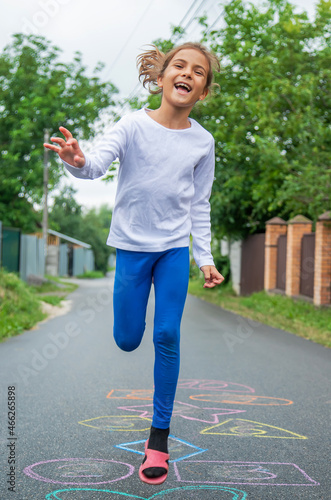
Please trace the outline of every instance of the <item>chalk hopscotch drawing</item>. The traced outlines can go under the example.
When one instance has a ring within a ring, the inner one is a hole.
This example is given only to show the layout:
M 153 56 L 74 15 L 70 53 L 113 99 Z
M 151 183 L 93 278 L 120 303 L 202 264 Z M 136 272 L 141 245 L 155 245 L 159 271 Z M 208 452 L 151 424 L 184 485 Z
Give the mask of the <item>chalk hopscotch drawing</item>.
M 183 460 L 204 452 L 208 450 L 203 449 L 193 444 L 178 438 L 172 435 L 169 435 L 168 446 L 171 459 L 169 462 L 173 462 Z M 119 444 L 114 447 L 128 451 L 144 456 L 145 452 L 144 451 L 145 440 L 141 440 L 137 441 Z
M 235 394 L 231 395 L 224 393 L 219 394 L 215 393 L 213 394 L 205 394 L 193 395 L 189 396 L 192 400 L 196 401 L 200 401 L 212 403 L 229 404 L 237 404 L 259 406 L 276 406 L 289 405 L 293 404 L 293 401 L 281 398 L 279 398 L 251 395 L 253 396 Z
M 109 399 L 113 399 L 144 400 L 152 401 L 153 399 L 153 390 L 149 390 L 139 389 L 129 390 L 113 389 L 108 393 L 107 398 Z
M 46 495 L 45 500 L 91 500 L 94 498 L 100 500 L 109 500 L 110 497 L 109 494 L 112 494 L 111 499 L 114 500 L 120 499 L 123 500 L 130 498 L 135 499 L 141 499 L 141 497 L 120 492 L 108 490 L 100 489 L 86 488 L 72 488 L 68 489 L 63 489 L 54 491 Z
M 213 391 L 222 391 L 222 393 L 255 393 L 254 389 L 248 386 L 241 384 L 229 382 L 209 380 L 186 379 L 182 379 L 178 381 L 177 390 L 184 389 L 204 390 Z M 153 389 L 111 389 L 107 396 L 108 399 L 117 399 L 140 400 L 153 401 Z
M 67 459 L 58 459 L 39 462 L 26 467 L 23 471 L 30 478 L 49 483 L 68 485 L 82 485 L 86 486 L 93 485 L 100 485 L 123 480 L 132 475 L 134 471 L 134 467 L 130 464 L 111 460 L 88 458 L 69 458 Z
M 216 408 L 200 407 L 175 400 L 173 410 L 172 417 L 178 417 L 189 420 L 205 423 L 215 424 L 219 423 L 219 416 L 220 416 L 247 412 L 245 410 Z M 146 405 L 122 406 L 117 408 L 121 410 L 139 413 L 141 418 L 152 418 L 153 414 L 153 404 L 148 404 Z M 210 414 L 209 419 L 201 418 L 201 415 L 206 413 Z
M 190 379 L 180 379 L 178 382 L 177 389 L 191 389 L 198 390 L 217 391 L 228 392 L 251 393 L 255 393 L 255 389 L 245 385 L 237 383 L 221 381 L 210 380 Z
M 241 485 L 278 486 L 315 486 L 319 484 L 308 476 L 305 472 L 296 465 L 292 463 L 266 462 L 248 462 L 226 461 L 185 461 L 173 463 L 177 480 L 181 482 L 196 483 Z
M 236 487 L 240 485 L 267 486 L 315 486 L 319 484 L 294 463 L 264 462 L 191 460 L 198 455 L 208 451 L 189 442 L 170 435 L 169 442 L 170 461 L 177 481 L 187 485 L 160 491 L 147 498 L 123 492 L 97 488 L 129 478 L 134 473 L 135 467 L 128 463 L 111 460 L 88 458 L 68 458 L 38 462 L 25 468 L 24 473 L 30 478 L 48 483 L 57 484 L 66 487 L 47 494 L 46 500 L 86 500 L 111 498 L 115 500 L 135 499 L 142 500 L 200 500 L 209 491 L 213 491 L 213 498 L 223 500 L 246 500 L 248 493 Z M 285 406 L 293 404 L 292 400 L 256 395 L 254 389 L 246 385 L 223 381 L 199 379 L 181 379 L 178 384 L 178 393 L 185 396 L 184 401 L 175 401 L 173 416 L 188 421 L 209 425 L 199 432 L 204 435 L 227 435 L 237 437 L 256 437 L 292 439 L 308 439 L 304 436 L 275 426 L 236 417 L 240 413 L 247 413 L 246 409 L 216 407 L 222 405 L 275 406 Z M 111 389 L 107 395 L 107 399 L 138 402 L 130 405 L 119 406 L 118 410 L 135 414 L 100 416 L 80 421 L 81 425 L 111 432 L 133 432 L 148 431 L 151 425 L 153 389 Z M 144 455 L 144 439 L 116 444 L 115 447 L 129 452 Z M 184 402 L 187 397 L 190 402 Z M 220 417 L 226 418 L 223 422 Z
M 308 439 L 305 436 L 274 426 L 254 421 L 237 418 L 232 418 L 211 427 L 204 429 L 200 434 L 223 435 L 245 437 L 280 438 L 281 439 Z
M 101 430 L 105 430 L 109 432 L 133 432 L 149 431 L 151 424 L 152 420 L 148 418 L 140 416 L 133 416 L 122 415 L 118 416 L 104 416 L 96 417 L 78 422 L 79 424 L 94 428 Z
M 213 492 L 213 498 L 221 500 L 246 500 L 247 496 L 247 493 L 241 490 L 222 486 L 186 486 L 164 490 L 153 495 L 147 498 L 127 493 L 115 491 L 83 488 L 77 488 L 57 490 L 46 495 L 45 500 L 91 500 L 92 492 L 97 492 L 97 500 L 110 499 L 109 494 L 112 494 L 111 499 L 114 500 L 136 499 L 141 500 L 149 500 L 166 498 L 166 500 L 201 500 L 201 497 L 207 492 Z

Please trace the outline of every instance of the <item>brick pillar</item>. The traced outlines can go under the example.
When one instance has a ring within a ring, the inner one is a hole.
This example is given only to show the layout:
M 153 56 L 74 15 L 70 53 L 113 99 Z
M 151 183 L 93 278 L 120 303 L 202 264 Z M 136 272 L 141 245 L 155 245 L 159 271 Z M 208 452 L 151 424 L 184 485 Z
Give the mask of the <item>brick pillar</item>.
M 326 305 L 331 304 L 331 211 L 329 211 L 320 216 L 316 224 L 315 243 L 315 260 L 314 283 L 314 305 Z
M 300 278 L 301 256 L 301 241 L 303 234 L 310 233 L 312 229 L 312 221 L 302 215 L 298 215 L 292 219 L 288 223 L 287 245 L 286 282 L 286 295 L 291 296 L 297 296 L 300 292 Z
M 264 283 L 264 290 L 272 290 L 276 288 L 277 270 L 277 240 L 280 235 L 286 234 L 287 230 L 287 223 L 282 219 L 278 217 L 275 217 L 266 222 L 265 245 L 265 260 Z

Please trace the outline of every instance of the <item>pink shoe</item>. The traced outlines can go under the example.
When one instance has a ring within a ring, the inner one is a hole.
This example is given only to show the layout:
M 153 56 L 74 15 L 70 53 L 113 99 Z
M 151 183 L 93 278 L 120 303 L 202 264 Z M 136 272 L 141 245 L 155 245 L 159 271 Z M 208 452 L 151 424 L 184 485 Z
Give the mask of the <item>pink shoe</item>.
M 148 439 L 145 444 L 145 455 L 146 459 L 141 465 L 139 469 L 139 476 L 141 480 L 146 483 L 155 485 L 162 484 L 166 480 L 168 472 L 168 462 L 170 455 L 166 453 L 160 452 L 156 450 L 148 449 Z M 160 467 L 165 468 L 167 472 L 159 477 L 151 478 L 148 477 L 142 472 L 146 469 L 152 467 Z

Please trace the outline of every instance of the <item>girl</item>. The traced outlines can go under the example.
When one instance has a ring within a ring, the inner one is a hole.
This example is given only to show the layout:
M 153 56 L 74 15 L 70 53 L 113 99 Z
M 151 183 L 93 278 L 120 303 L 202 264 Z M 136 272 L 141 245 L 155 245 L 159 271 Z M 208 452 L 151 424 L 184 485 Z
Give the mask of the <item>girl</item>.
M 122 118 L 104 138 L 98 149 L 90 154 L 84 154 L 70 132 L 63 127 L 59 128 L 65 138 L 51 138 L 58 145 L 44 144 L 45 147 L 58 153 L 68 171 L 75 177 L 93 179 L 102 176 L 117 157 L 120 161 L 116 199 L 107 244 L 116 248 L 116 266 L 113 301 L 114 313 L 114 337 L 118 346 L 125 351 L 132 351 L 139 346 L 144 332 L 146 309 L 152 281 L 155 289 L 155 311 L 153 341 L 155 347 L 153 417 L 150 435 L 145 445 L 145 456 L 139 471 L 140 480 L 150 484 L 162 484 L 167 477 L 169 456 L 167 442 L 179 371 L 180 325 L 187 293 L 189 274 L 189 236 L 193 235 L 193 257 L 205 276 L 204 287 L 211 288 L 221 283 L 224 278 L 215 268 L 210 249 L 210 206 L 209 201 L 214 175 L 214 140 L 210 133 L 189 116 L 194 104 L 207 96 L 213 77 L 213 70 L 220 70 L 217 58 L 199 43 L 186 43 L 163 55 L 156 47 L 138 56 L 139 77 L 152 93 L 162 92 L 161 106 L 155 110 L 144 108 Z

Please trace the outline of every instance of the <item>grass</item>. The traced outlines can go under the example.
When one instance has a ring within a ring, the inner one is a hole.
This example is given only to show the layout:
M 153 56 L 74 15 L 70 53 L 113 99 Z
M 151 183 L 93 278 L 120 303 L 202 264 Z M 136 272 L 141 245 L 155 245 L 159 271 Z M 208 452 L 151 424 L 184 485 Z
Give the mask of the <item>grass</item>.
M 191 278 L 189 285 L 189 293 L 223 308 L 243 316 L 270 326 L 284 330 L 325 346 L 331 348 L 331 308 L 321 307 L 317 307 L 312 304 L 301 299 L 293 299 L 286 296 L 275 294 L 269 294 L 265 292 L 259 292 L 247 297 L 237 296 L 232 288 L 231 283 L 211 289 L 203 289 L 204 280 L 200 278 Z
M 93 279 L 104 278 L 104 273 L 101 271 L 88 271 L 83 274 L 75 276 L 77 277 L 75 278 L 86 279 Z
M 42 313 L 40 301 L 31 288 L 14 274 L 5 272 L 0 269 L 0 340 L 16 335 L 27 329 L 31 328 L 38 322 L 47 316 Z
M 48 295 L 50 296 L 42 296 L 42 301 L 52 305 L 54 306 L 58 306 L 60 304 L 64 297 L 62 296 L 52 295 Z
M 41 286 L 29 286 L 14 273 L 9 273 L 0 268 L 0 341 L 2 341 L 32 328 L 38 322 L 46 318 L 47 315 L 42 312 L 41 301 L 47 302 L 52 305 L 59 305 L 66 295 L 76 289 L 77 285 L 66 282 L 58 278 L 51 277 L 47 277 L 50 281 L 42 284 Z

